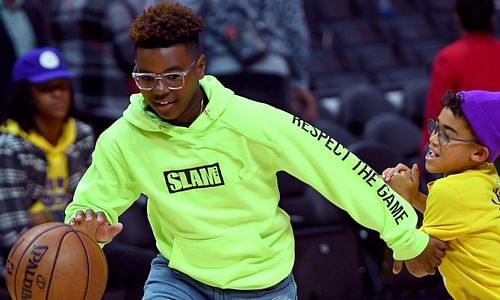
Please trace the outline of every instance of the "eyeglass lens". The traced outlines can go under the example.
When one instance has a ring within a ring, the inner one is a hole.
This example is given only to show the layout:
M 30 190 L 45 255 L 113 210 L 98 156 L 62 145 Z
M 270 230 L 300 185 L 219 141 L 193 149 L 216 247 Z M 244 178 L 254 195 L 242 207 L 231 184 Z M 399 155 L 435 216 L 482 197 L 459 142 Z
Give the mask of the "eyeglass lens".
M 184 83 L 184 78 L 183 74 L 179 72 L 180 73 L 170 73 L 158 75 L 156 74 L 142 74 L 136 76 L 136 80 L 140 88 L 147 89 L 151 89 L 155 87 L 157 79 L 161 79 L 168 87 L 173 89 L 177 89 L 182 87 Z
M 449 136 L 444 132 L 439 129 L 438 125 L 436 120 L 432 119 L 431 118 L 428 122 L 428 132 L 430 136 L 431 136 L 437 133 L 439 142 L 442 146 L 446 146 L 448 144 L 449 140 Z

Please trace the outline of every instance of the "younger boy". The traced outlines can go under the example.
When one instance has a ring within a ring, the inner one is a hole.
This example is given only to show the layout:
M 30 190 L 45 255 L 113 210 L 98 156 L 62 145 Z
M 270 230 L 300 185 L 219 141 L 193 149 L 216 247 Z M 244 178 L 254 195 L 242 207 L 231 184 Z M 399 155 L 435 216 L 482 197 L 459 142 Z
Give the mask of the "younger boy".
M 500 153 L 500 92 L 488 92 L 476 90 L 456 93 L 448 92 L 442 99 L 443 108 L 437 120 L 429 120 L 429 151 L 426 155 L 425 167 L 431 173 L 443 173 L 444 177 L 428 184 L 429 192 L 428 196 L 418 192 L 419 174 L 417 164 L 410 168 L 402 164 L 385 170 L 382 175 L 383 179 L 424 215 L 422 230 L 430 235 L 449 243 L 449 249 L 439 268 L 448 291 L 454 299 L 500 299 L 500 179 L 493 163 Z

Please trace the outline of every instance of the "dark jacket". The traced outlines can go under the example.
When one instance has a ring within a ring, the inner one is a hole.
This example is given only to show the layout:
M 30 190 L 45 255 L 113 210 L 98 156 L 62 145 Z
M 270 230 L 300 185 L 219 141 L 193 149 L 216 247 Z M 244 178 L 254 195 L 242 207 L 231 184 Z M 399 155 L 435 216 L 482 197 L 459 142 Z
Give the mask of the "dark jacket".
M 41 197 L 46 179 L 47 163 L 45 152 L 17 134 L 1 131 L 0 136 L 0 251 L 0 257 L 5 257 L 9 249 L 20 235 L 22 231 L 31 227 L 31 222 L 29 209 L 32 204 Z M 68 165 L 68 193 L 73 194 L 80 179 L 90 163 L 91 155 L 94 148 L 94 135 L 91 126 L 76 120 L 76 139 L 66 150 Z

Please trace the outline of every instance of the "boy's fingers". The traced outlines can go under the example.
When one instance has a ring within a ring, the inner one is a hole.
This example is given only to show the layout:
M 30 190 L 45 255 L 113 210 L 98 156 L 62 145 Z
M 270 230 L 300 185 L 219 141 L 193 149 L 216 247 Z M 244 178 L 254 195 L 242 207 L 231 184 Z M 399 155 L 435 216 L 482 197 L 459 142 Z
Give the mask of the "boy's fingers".
M 403 263 L 402 261 L 394 261 L 393 266 L 393 271 L 392 269 L 393 274 L 399 274 L 401 272 Z
M 112 225 L 108 223 L 109 224 L 103 224 L 101 225 L 96 233 L 96 240 L 99 242 L 108 242 L 121 232 L 123 228 L 123 224 L 119 223 Z
M 414 164 L 412 167 L 411 172 L 411 176 L 414 181 L 419 179 L 419 175 L 420 175 L 419 169 L 417 164 Z
M 95 214 L 93 210 L 91 209 L 87 209 L 85 212 L 85 216 L 86 216 L 85 220 L 87 221 L 91 221 L 94 218 Z
M 105 214 L 101 211 L 100 211 L 96 213 L 96 217 L 97 221 L 102 222 L 106 220 L 106 218 Z
M 386 181 L 390 180 L 390 177 L 391 179 L 394 173 L 394 168 L 389 168 L 385 169 L 382 173 L 382 178 L 385 182 Z
M 118 223 L 111 226 L 113 226 L 113 234 L 114 232 L 113 236 L 115 236 L 121 232 L 123 228 L 123 224 L 122 223 Z
M 75 222 L 77 222 L 81 220 L 82 220 L 83 216 L 83 211 L 79 210 L 76 213 L 74 218 Z
M 395 172 L 399 173 L 404 172 L 409 170 L 409 167 L 404 164 L 400 163 L 398 163 L 398 164 L 395 168 Z

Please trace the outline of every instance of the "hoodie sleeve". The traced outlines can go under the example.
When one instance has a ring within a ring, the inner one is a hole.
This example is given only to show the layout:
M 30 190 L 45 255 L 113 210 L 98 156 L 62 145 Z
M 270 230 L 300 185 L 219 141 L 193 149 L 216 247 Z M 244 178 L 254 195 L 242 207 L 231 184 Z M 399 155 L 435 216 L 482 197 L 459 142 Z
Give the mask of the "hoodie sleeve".
M 85 210 L 89 208 L 95 211 L 103 211 L 110 223 L 114 224 L 118 222 L 118 217 L 141 195 L 136 183 L 132 177 L 126 161 L 122 155 L 118 146 L 112 138 L 111 132 L 104 132 L 99 138 L 92 156 L 92 162 L 89 168 L 85 173 L 78 185 L 72 202 L 67 207 L 65 211 L 65 222 L 68 222 L 75 214 L 77 210 Z
M 417 215 L 413 208 L 384 182 L 374 170 L 332 137 L 299 118 L 277 110 L 266 110 L 265 119 L 270 121 L 264 130 L 277 146 L 275 161 L 277 170 L 284 170 L 314 188 L 335 205 L 347 211 L 351 217 L 364 226 L 379 232 L 381 237 L 393 251 L 394 258 L 400 260 L 410 259 L 419 255 L 425 248 L 429 239 L 428 235 L 416 229 Z

